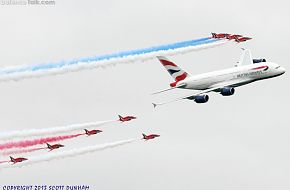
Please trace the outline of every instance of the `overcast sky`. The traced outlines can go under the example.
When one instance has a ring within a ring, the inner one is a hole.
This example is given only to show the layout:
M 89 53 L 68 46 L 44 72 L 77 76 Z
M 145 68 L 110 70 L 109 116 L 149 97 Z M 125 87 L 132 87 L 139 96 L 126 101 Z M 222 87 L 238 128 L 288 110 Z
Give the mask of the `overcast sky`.
M 157 60 L 152 60 L 142 63 L 124 64 L 109 68 L 85 71 L 56 76 L 0 84 L 0 131 L 34 128 L 46 128 L 55 126 L 117 118 L 118 114 L 138 115 L 138 120 L 110 127 L 101 135 L 89 138 L 80 138 L 70 141 L 65 141 L 66 149 L 139 137 L 142 132 L 161 134 L 160 138 L 152 141 L 135 143 L 112 149 L 71 158 L 41 163 L 21 168 L 8 169 L 0 171 L 0 184 L 56 184 L 73 185 L 82 184 L 89 185 L 94 189 L 163 189 L 242 190 L 246 189 L 281 190 L 290 188 L 290 151 L 289 100 L 290 94 L 288 73 L 276 78 L 258 82 L 236 89 L 236 95 L 229 97 L 223 97 L 218 94 L 211 94 L 209 103 L 200 105 L 190 101 L 176 102 L 154 110 L 151 101 L 164 101 L 187 94 L 187 90 L 178 90 L 154 96 L 148 95 L 152 92 L 167 88 L 172 79 Z M 290 38 L 289 13 L 290 2 L 286 0 L 270 1 L 234 1 L 230 0 L 208 1 L 162 0 L 132 1 L 128 0 L 118 1 L 114 0 L 98 1 L 55 0 L 55 6 L 27 6 L 0 5 L 1 32 L 0 37 L 0 66 L 32 64 L 77 58 L 133 49 L 209 36 L 211 32 L 224 32 L 242 34 L 254 38 L 246 44 L 232 44 L 207 50 L 176 56 L 170 58 L 190 74 L 196 74 L 231 67 L 239 59 L 241 52 L 240 47 L 252 48 L 253 57 L 262 58 L 275 62 L 290 70 L 289 61 Z

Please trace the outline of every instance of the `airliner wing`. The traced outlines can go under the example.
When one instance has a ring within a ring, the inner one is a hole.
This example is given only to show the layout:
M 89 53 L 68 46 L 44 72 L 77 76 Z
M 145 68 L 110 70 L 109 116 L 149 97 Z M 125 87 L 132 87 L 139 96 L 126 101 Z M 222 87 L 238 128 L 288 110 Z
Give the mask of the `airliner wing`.
M 252 58 L 251 51 L 248 49 L 242 49 L 243 51 L 239 62 L 236 63 L 235 66 L 236 67 L 243 65 L 246 65 L 253 64 L 253 60 Z
M 156 106 L 158 106 L 170 103 L 177 101 L 183 100 L 185 99 L 194 100 L 196 96 L 209 92 L 217 90 L 225 86 L 220 87 L 222 86 L 218 86 L 216 87 L 211 88 L 204 90 L 203 90 L 191 95 L 182 97 L 177 99 L 172 100 L 167 102 L 159 103 L 152 103 L 155 109 Z
M 212 87 L 205 90 L 202 90 L 194 94 L 178 98 L 167 102 L 159 103 L 152 103 L 154 107 L 170 103 L 177 101 L 183 100 L 185 99 L 194 100 L 196 96 L 204 94 L 210 92 L 218 90 L 225 87 L 231 86 L 237 84 L 242 81 L 232 81 L 232 82 L 217 84 L 219 85 L 212 86 Z

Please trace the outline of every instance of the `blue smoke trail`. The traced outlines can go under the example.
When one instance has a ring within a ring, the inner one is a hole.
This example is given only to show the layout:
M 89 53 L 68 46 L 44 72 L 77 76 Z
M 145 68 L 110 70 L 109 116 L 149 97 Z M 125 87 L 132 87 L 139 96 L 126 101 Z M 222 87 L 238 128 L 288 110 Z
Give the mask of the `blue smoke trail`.
M 31 76 L 35 73 L 42 72 L 41 76 L 47 74 L 46 71 L 54 71 L 63 69 L 72 66 L 83 65 L 84 63 L 101 62 L 113 60 L 118 59 L 122 59 L 139 56 L 146 55 L 150 53 L 163 52 L 163 53 L 168 51 L 177 50 L 183 48 L 199 46 L 208 44 L 212 44 L 215 42 L 220 41 L 220 39 L 206 38 L 202 38 L 200 39 L 185 41 L 169 44 L 157 46 L 141 49 L 126 51 L 110 54 L 98 56 L 83 58 L 70 60 L 68 61 L 64 61 L 49 63 L 34 65 L 18 66 L 14 67 L 0 68 L 0 76 L 2 80 L 5 80 L 5 76 L 22 74 L 23 75 Z M 26 78 L 22 76 L 14 77 L 14 81 L 15 79 Z

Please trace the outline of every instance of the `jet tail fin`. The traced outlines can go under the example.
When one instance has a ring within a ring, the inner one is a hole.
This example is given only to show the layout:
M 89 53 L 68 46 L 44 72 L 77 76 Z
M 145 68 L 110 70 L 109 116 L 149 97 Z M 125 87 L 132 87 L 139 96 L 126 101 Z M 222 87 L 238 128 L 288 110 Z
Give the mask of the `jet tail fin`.
M 87 129 L 83 129 L 85 130 L 85 134 L 88 136 L 90 136 L 89 131 Z
M 246 65 L 253 64 L 253 61 L 251 51 L 248 49 L 246 49 L 242 48 L 243 51 L 241 56 L 239 62 L 236 63 L 235 66 L 236 67 L 243 65 Z
M 120 120 L 124 118 L 120 115 L 118 115 L 119 119 Z
M 165 57 L 163 56 L 157 56 L 158 59 L 168 72 L 176 82 L 178 82 L 185 79 L 185 78 L 189 76 L 188 73 L 183 70 L 174 63 Z
M 144 140 L 146 137 L 146 136 L 143 132 L 142 135 Z
M 10 162 L 14 162 L 15 159 L 11 156 L 10 157 Z

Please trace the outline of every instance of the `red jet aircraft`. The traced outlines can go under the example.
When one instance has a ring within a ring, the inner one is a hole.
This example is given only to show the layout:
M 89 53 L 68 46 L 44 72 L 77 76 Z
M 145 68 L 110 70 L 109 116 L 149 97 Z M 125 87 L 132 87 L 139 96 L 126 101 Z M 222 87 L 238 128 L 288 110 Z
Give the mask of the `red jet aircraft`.
M 157 137 L 161 137 L 159 136 L 161 135 L 153 134 L 148 135 L 142 134 L 143 135 L 143 139 L 148 140 L 153 139 Z
M 244 42 L 253 38 L 245 37 L 241 37 L 243 38 L 235 38 L 235 41 L 239 43 L 242 42 Z
M 61 148 L 62 147 L 63 147 L 65 146 L 61 144 L 57 144 L 51 145 L 47 143 L 46 142 L 47 146 L 47 147 L 50 151 Z
M 226 37 L 226 38 L 230 40 L 235 39 L 243 36 L 241 35 L 230 35 Z
M 88 136 L 97 134 L 102 132 L 102 130 L 92 130 L 90 131 L 86 129 L 83 130 L 85 130 L 85 134 L 88 135 Z
M 122 117 L 121 115 L 117 115 L 119 116 L 119 121 L 123 122 L 133 120 L 131 119 L 135 119 L 138 117 L 132 116 L 128 116 Z
M 25 158 L 14 158 L 10 156 L 10 162 L 13 162 L 13 164 L 19 163 L 25 161 L 29 159 Z
M 226 37 L 231 35 L 229 34 L 223 33 L 215 34 L 217 33 L 212 33 L 212 38 L 226 38 Z

